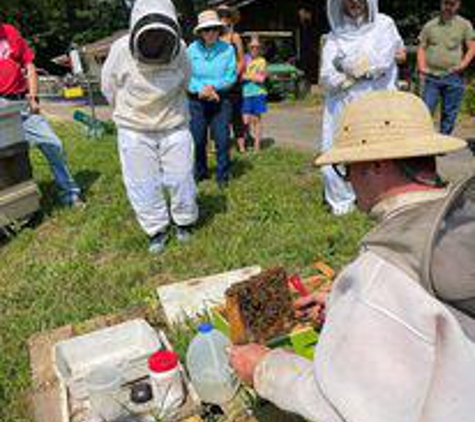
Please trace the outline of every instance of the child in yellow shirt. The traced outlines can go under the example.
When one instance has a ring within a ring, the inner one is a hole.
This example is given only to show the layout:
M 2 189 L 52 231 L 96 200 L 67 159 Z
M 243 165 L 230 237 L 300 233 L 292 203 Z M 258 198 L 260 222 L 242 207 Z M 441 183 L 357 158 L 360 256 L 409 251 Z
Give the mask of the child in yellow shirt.
M 263 127 L 262 126 L 261 115 L 267 112 L 267 91 L 265 87 L 265 81 L 267 77 L 267 62 L 260 54 L 260 45 L 258 37 L 253 37 L 249 44 L 249 54 L 246 55 L 246 69 L 243 78 L 244 83 L 243 88 L 243 114 L 244 122 L 248 128 L 254 140 L 254 148 L 257 152 L 260 148 L 260 145 Z

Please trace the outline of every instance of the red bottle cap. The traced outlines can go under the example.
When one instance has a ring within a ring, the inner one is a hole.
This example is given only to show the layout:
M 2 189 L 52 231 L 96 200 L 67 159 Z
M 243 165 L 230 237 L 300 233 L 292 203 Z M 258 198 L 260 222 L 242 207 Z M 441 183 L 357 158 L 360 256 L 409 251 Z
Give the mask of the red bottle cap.
M 172 351 L 159 351 L 150 356 L 148 361 L 148 365 L 150 370 L 155 373 L 161 373 L 169 371 L 177 368 L 179 359 L 177 353 Z

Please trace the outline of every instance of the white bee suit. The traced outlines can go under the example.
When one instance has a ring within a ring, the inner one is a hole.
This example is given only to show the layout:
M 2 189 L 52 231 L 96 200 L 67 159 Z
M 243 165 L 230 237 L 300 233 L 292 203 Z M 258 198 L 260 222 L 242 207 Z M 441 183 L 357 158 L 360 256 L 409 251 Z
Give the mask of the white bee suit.
M 180 30 L 174 6 L 170 0 L 137 0 L 132 11 L 130 33 L 114 43 L 102 71 L 102 92 L 114 108 L 113 118 L 118 128 L 118 143 L 124 181 L 128 196 L 142 228 L 150 237 L 165 230 L 170 222 L 170 216 L 177 225 L 186 226 L 193 224 L 198 219 L 198 210 L 196 202 L 196 187 L 193 174 L 194 152 L 193 140 L 188 128 L 189 117 L 186 94 L 190 73 L 190 68 L 186 54 L 186 47 L 180 36 Z M 153 57 L 141 37 L 148 31 L 152 32 L 160 46 Z M 164 194 L 165 188 L 170 194 L 170 212 Z
M 338 126 L 338 120 L 345 106 L 355 99 L 368 92 L 379 90 L 396 89 L 398 72 L 395 58 L 397 50 L 405 46 L 393 20 L 389 17 L 378 12 L 377 0 L 368 0 L 369 20 L 365 23 L 358 24 L 346 17 L 342 12 L 342 0 L 329 0 L 327 5 L 328 9 L 328 16 L 332 31 L 326 37 L 323 49 L 322 64 L 320 71 L 320 82 L 325 92 L 321 146 L 321 151 L 326 152 L 332 147 L 334 134 Z M 325 198 L 331 207 L 334 214 L 339 215 L 347 213 L 353 209 L 355 198 L 351 185 L 342 180 L 331 166 L 324 166 L 322 170 L 325 188 Z
M 473 393 L 475 386 L 475 289 L 473 281 L 475 262 L 475 198 L 474 193 L 475 181 L 472 177 L 470 184 L 458 186 L 448 192 L 437 191 L 411 192 L 388 198 L 378 203 L 375 212 L 384 212 L 383 221 L 364 239 L 361 254 L 336 279 L 328 305 L 325 324 L 320 335 L 313 362 L 281 349 L 272 350 L 259 364 L 254 376 L 254 384 L 258 394 L 281 408 L 299 415 L 312 422 L 473 422 L 475 411 Z

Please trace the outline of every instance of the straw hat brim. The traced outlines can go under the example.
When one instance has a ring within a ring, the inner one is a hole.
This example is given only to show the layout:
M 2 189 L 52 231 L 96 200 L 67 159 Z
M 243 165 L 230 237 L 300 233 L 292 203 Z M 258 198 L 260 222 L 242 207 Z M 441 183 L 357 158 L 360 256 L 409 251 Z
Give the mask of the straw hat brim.
M 194 34 L 197 35 L 203 30 L 209 28 L 219 28 L 220 30 L 224 29 L 224 25 L 221 21 L 217 20 L 216 21 L 212 21 L 204 22 L 200 24 L 197 25 L 194 29 Z
M 395 140 L 392 142 L 381 142 L 376 144 L 360 145 L 344 147 L 340 147 L 336 146 L 327 152 L 317 157 L 315 164 L 319 166 L 339 164 L 403 159 L 420 157 L 441 155 L 459 150 L 464 148 L 468 145 L 465 140 L 445 135 L 435 134 L 433 135 L 415 139 Z

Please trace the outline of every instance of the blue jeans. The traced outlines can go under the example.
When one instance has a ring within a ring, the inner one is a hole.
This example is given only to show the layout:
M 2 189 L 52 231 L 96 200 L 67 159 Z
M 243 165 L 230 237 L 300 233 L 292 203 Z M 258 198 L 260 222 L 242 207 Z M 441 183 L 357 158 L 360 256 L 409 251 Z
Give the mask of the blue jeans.
M 229 178 L 230 162 L 229 152 L 230 134 L 229 125 L 231 117 L 232 107 L 229 98 L 222 98 L 221 102 L 217 103 L 191 98 L 189 102 L 190 106 L 191 122 L 190 126 L 195 144 L 195 175 L 198 181 L 208 177 L 207 150 L 208 131 L 211 129 L 211 135 L 215 141 L 217 158 L 217 182 L 226 182 Z
M 74 200 L 78 198 L 81 192 L 73 178 L 69 170 L 63 150 L 62 144 L 60 140 L 44 117 L 38 114 L 31 114 L 25 113 L 23 116 L 23 127 L 27 142 L 32 146 L 37 146 L 47 160 L 54 176 L 57 185 L 60 190 L 60 199 L 63 204 L 70 205 Z
M 446 76 L 438 77 L 427 74 L 424 86 L 423 97 L 424 101 L 432 113 L 434 113 L 440 98 L 441 102 L 441 117 L 440 130 L 442 134 L 449 135 L 453 132 L 457 118 L 462 102 L 465 90 L 465 84 L 462 76 L 458 74 L 454 73 Z

